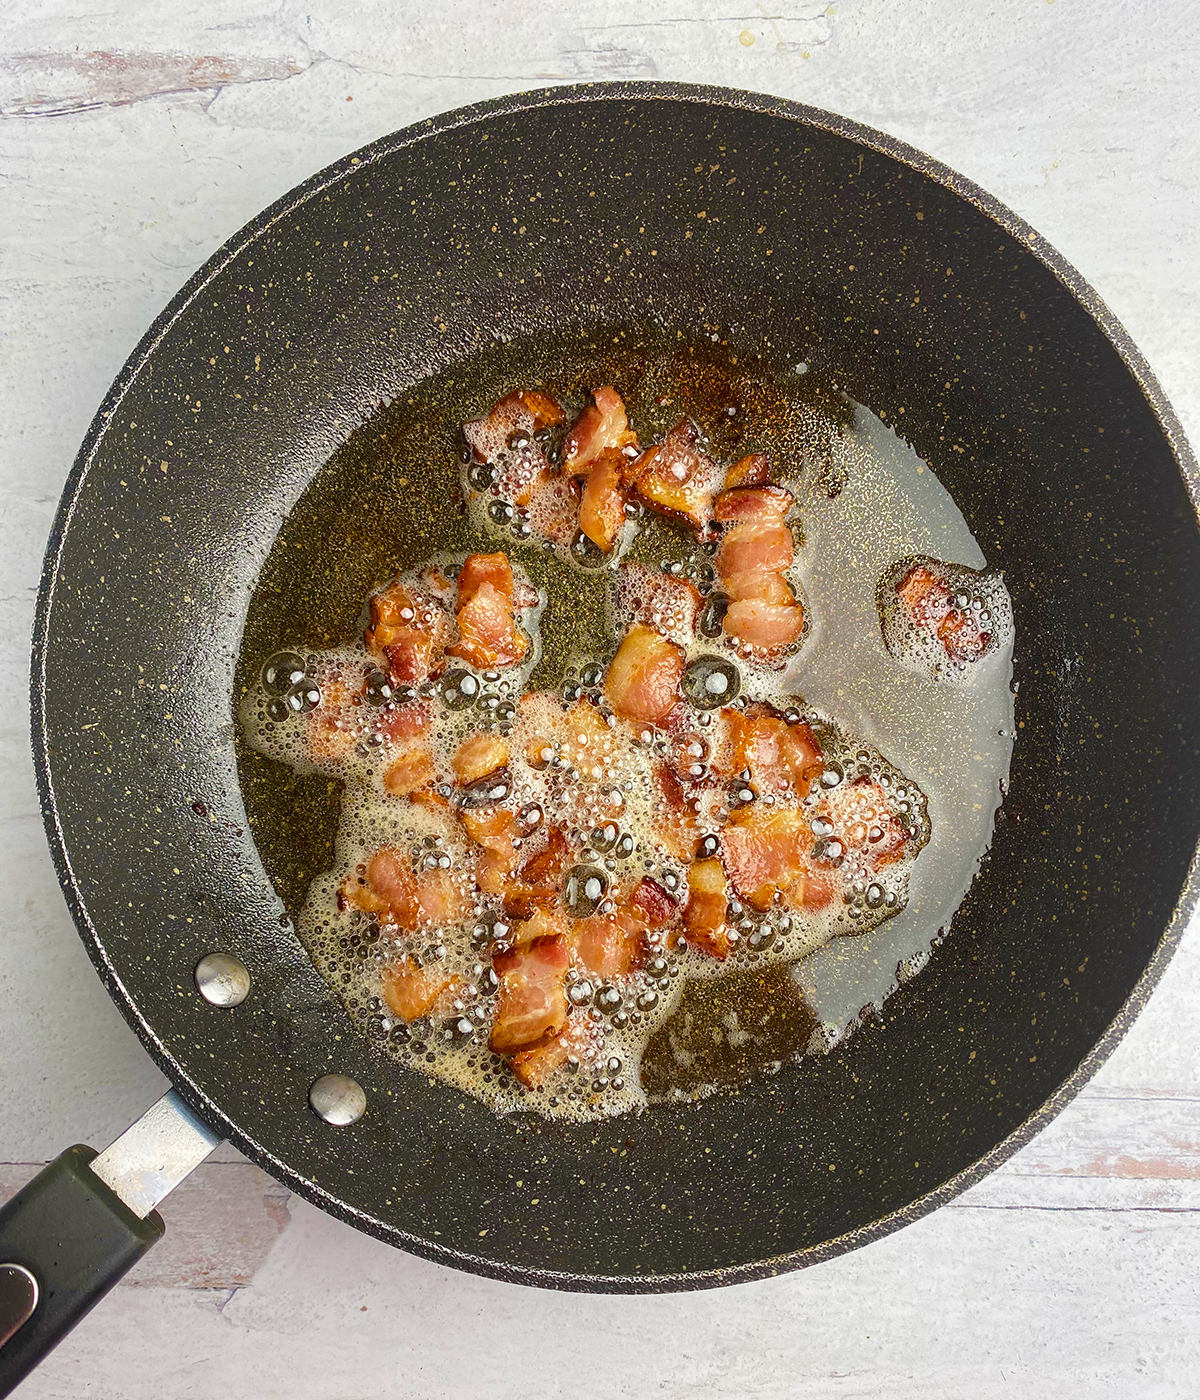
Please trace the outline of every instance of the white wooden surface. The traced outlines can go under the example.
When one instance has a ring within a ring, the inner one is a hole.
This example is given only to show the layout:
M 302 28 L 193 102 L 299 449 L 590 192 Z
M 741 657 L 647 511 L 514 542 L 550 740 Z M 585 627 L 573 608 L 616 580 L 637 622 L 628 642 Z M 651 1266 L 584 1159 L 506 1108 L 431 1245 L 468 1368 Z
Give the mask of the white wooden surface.
M 44 539 L 73 453 L 104 390 L 149 321 L 197 265 L 255 211 L 310 173 L 376 135 L 470 100 L 559 81 L 626 76 L 698 80 L 762 89 L 840 111 L 905 138 L 973 177 L 1028 219 L 1090 278 L 1144 349 L 1194 439 L 1200 439 L 1200 18 L 1185 0 L 841 0 L 835 4 L 746 0 L 445 1 L 420 7 L 409 0 L 201 0 L 189 7 L 158 0 L 6 0 L 0 27 L 0 885 L 9 892 L 0 952 L 0 1193 L 11 1190 L 69 1141 L 106 1142 L 161 1089 L 160 1078 L 101 990 L 74 935 L 51 870 L 36 809 L 26 723 L 27 640 Z M 802 1274 L 706 1295 L 633 1299 L 551 1295 L 460 1275 L 389 1250 L 301 1204 L 227 1149 L 167 1203 L 168 1240 L 20 1391 L 25 1398 L 355 1400 L 369 1396 L 958 1397 L 1191 1397 L 1200 1394 L 1200 954 L 1192 934 L 1142 1019 L 1084 1095 L 1004 1169 L 935 1215 L 869 1248 Z

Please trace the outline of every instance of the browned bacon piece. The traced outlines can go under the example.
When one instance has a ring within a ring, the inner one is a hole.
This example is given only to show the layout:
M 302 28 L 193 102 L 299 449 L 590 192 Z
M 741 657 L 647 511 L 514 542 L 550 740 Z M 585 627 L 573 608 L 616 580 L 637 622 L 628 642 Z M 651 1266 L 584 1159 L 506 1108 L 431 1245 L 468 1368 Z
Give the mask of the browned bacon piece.
M 520 662 L 528 648 L 528 639 L 516 623 L 513 603 L 515 586 L 511 566 L 506 556 L 502 552 L 492 555 L 472 555 L 465 561 L 459 577 L 457 614 L 460 638 L 456 644 L 447 648 L 447 654 L 459 657 L 480 668 L 505 667 Z
M 770 909 L 778 891 L 792 907 L 819 908 L 828 902 L 829 890 L 823 877 L 817 878 L 808 859 L 814 844 L 810 813 L 798 807 L 761 808 L 756 804 L 733 813 L 721 836 L 721 848 L 730 883 L 741 900 L 760 910 Z
M 539 1089 L 556 1070 L 560 1069 L 572 1055 L 582 1061 L 593 1043 L 594 1035 L 584 1014 L 578 1012 L 571 1015 L 560 1033 L 536 1048 L 515 1053 L 509 1061 L 509 1069 L 527 1088 Z
M 642 624 L 635 624 L 626 634 L 608 669 L 605 681 L 605 690 L 609 703 L 617 714 L 625 718 L 656 724 L 663 722 L 679 698 L 679 682 L 684 670 L 685 660 L 683 649 Z
M 612 385 L 602 385 L 593 391 L 593 403 L 587 406 L 567 434 L 563 446 L 563 468 L 569 475 L 586 475 L 603 453 L 613 451 L 619 454 L 623 448 L 636 445 L 636 435 L 630 428 L 624 403 Z
M 692 632 L 702 603 L 699 591 L 687 578 L 651 568 L 639 562 L 630 561 L 622 564 L 615 591 L 618 609 L 626 623 L 640 623 L 668 636 L 672 634 L 686 636 Z
M 557 936 L 536 939 L 525 947 L 496 954 L 492 963 L 500 981 L 495 1016 L 490 1037 L 490 1047 L 496 1054 L 508 1054 L 532 1048 L 560 1031 L 566 1023 L 569 1007 L 565 990 L 565 981 L 571 958 L 566 938 Z
M 440 674 L 445 665 L 444 654 L 450 635 L 450 620 L 440 600 L 397 581 L 369 599 L 371 622 L 364 635 L 364 641 L 369 651 L 387 665 L 393 681 L 411 686 Z
M 678 904 L 659 883 L 646 875 L 634 889 L 627 902 L 629 910 L 652 930 L 660 929 L 672 922 L 678 912 Z
M 513 841 L 519 827 L 514 814 L 504 807 L 491 807 L 477 810 L 461 809 L 459 815 L 465 830 L 474 842 L 481 847 L 482 853 L 476 871 L 476 882 L 485 893 L 496 895 L 503 893 L 508 880 L 517 863 L 517 852 Z
M 560 424 L 566 418 L 562 407 L 551 397 L 537 391 L 522 390 L 511 393 L 498 401 L 484 418 L 465 423 L 463 429 L 466 442 L 478 462 L 491 464 L 496 471 L 495 486 L 500 496 L 518 506 L 527 506 L 537 484 L 550 475 L 550 467 L 533 435 L 543 428 Z
M 598 977 L 612 977 L 627 974 L 638 963 L 648 925 L 631 912 L 620 910 L 610 915 L 596 915 L 576 921 L 571 935 L 577 957 L 588 971 Z
M 948 583 L 925 564 L 913 565 L 896 587 L 899 601 L 914 626 L 935 636 L 950 659 L 964 663 L 975 661 L 987 651 L 993 635 L 983 629 L 973 611 L 957 607 Z
M 549 829 L 541 849 L 524 862 L 513 879 L 505 883 L 503 903 L 506 912 L 512 918 L 529 919 L 538 906 L 551 905 L 558 900 L 561 884 L 571 858 L 571 850 L 564 831 L 557 825 Z
M 723 536 L 715 561 L 729 604 L 722 624 L 725 634 L 768 655 L 784 650 L 804 634 L 804 612 L 783 575 L 794 559 L 794 541 L 784 519 L 792 497 L 778 487 L 740 489 L 723 493 L 727 518 L 735 521 Z
M 712 857 L 697 861 L 688 870 L 689 897 L 683 911 L 683 925 L 688 942 L 710 956 L 722 961 L 727 958 L 732 946 L 726 921 L 728 899 L 725 871 L 719 859 Z
M 408 852 L 385 846 L 377 851 L 366 865 L 347 878 L 339 892 L 339 903 L 361 909 L 401 928 L 412 931 L 447 924 L 461 917 L 465 910 L 466 900 L 450 872 L 442 869 L 415 874 Z
M 745 487 L 767 486 L 772 480 L 772 472 L 769 459 L 766 454 L 756 453 L 744 456 L 729 469 L 726 475 L 725 484 L 727 490 Z
M 407 956 L 397 962 L 384 966 L 381 973 L 381 996 L 392 1012 L 407 1023 L 429 1013 L 438 1001 L 448 999 L 446 995 L 458 986 L 457 980 L 448 975 L 441 964 L 420 967 L 412 956 Z
M 714 496 L 721 483 L 721 468 L 698 448 L 699 430 L 689 418 L 683 418 L 668 432 L 662 443 L 651 447 L 630 462 L 624 473 L 625 483 L 633 485 L 639 497 L 653 510 L 684 521 L 700 533 L 711 523 Z
M 752 521 L 756 523 L 764 523 L 774 518 L 782 523 L 794 504 L 794 498 L 790 492 L 778 486 L 767 485 L 763 486 L 727 489 L 717 496 L 714 505 L 714 518 L 721 523 Z
M 864 775 L 832 789 L 818 809 L 834 826 L 834 836 L 843 846 L 864 856 L 870 868 L 877 869 L 901 859 L 908 838 L 906 830 L 892 811 L 885 790 L 872 778 Z
M 579 506 L 579 526 L 585 536 L 604 553 L 609 553 L 615 545 L 626 522 L 625 508 L 626 498 L 620 484 L 620 467 L 623 459 L 619 451 L 607 449 L 596 457 L 586 478 Z
M 469 736 L 458 748 L 450 763 L 460 783 L 469 784 L 494 772 L 508 764 L 510 756 L 509 744 L 502 736 L 492 731 L 485 730 Z
M 811 729 L 806 723 L 788 724 L 784 719 L 768 715 L 751 716 L 734 710 L 722 711 L 732 745 L 731 769 L 739 775 L 747 772 L 756 792 L 788 793 L 800 797 L 807 795 L 811 780 L 820 770 L 822 761 L 821 750 Z

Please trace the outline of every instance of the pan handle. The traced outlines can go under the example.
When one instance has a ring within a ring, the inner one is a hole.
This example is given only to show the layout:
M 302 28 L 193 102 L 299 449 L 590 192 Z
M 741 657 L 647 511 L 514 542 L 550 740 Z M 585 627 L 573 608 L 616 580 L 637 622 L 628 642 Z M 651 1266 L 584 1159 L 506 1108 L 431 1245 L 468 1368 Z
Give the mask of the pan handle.
M 88 1146 L 74 1145 L 53 1161 L 0 1210 L 0 1398 L 8 1394 L 163 1235 L 165 1226 L 154 1206 L 217 1146 L 220 1141 L 171 1090 L 101 1155 Z

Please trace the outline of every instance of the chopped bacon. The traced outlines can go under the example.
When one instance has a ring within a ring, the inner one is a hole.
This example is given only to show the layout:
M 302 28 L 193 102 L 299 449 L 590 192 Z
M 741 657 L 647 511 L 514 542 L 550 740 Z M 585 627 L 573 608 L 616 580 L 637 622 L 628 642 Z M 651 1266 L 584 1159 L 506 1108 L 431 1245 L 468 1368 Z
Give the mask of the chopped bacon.
M 476 882 L 486 894 L 501 894 L 517 862 L 517 854 L 514 842 L 518 824 L 513 813 L 506 808 L 493 807 L 480 810 L 460 809 L 459 816 L 465 829 L 473 841 L 482 848 L 483 853 L 476 871 Z
M 626 522 L 625 510 L 626 498 L 620 487 L 619 468 L 622 460 L 620 452 L 610 449 L 602 452 L 595 460 L 585 482 L 579 508 L 579 525 L 584 535 L 604 553 L 611 552 Z
M 380 733 L 390 740 L 399 743 L 425 733 L 430 724 L 432 716 L 431 706 L 427 702 L 414 701 L 386 709 L 381 714 L 379 724 Z
M 729 469 L 726 476 L 725 485 L 727 490 L 748 487 L 766 486 L 771 482 L 772 473 L 769 459 L 766 454 L 754 453 L 743 457 Z
M 814 843 L 810 815 L 800 808 L 761 808 L 756 804 L 733 813 L 721 836 L 722 853 L 730 882 L 740 899 L 760 910 L 769 909 L 777 892 L 786 893 L 805 880 L 807 857 Z M 803 888 L 798 891 L 803 903 Z
M 580 499 L 579 484 L 575 479 L 557 473 L 541 479 L 534 485 L 527 505 L 528 523 L 533 533 L 565 549 L 574 542 L 579 528 L 579 511 Z
M 453 922 L 465 912 L 466 900 L 450 873 L 444 870 L 425 872 L 418 878 L 407 853 L 385 846 L 376 852 L 358 876 L 348 877 L 339 893 L 339 904 L 353 907 L 380 916 L 406 930 L 422 929 Z
M 724 591 L 731 602 L 742 601 L 757 601 L 773 605 L 792 606 L 796 601 L 794 592 L 781 573 L 766 569 L 752 569 L 728 576 L 723 581 Z
M 497 733 L 485 730 L 469 736 L 459 747 L 451 761 L 451 765 L 460 783 L 468 784 L 486 776 L 505 766 L 509 762 L 510 752 L 508 742 Z
M 684 418 L 669 431 L 661 444 L 651 447 L 631 462 L 625 473 L 626 481 L 633 483 L 640 498 L 655 511 L 683 520 L 699 533 L 707 528 L 712 519 L 713 497 L 720 485 L 721 471 L 718 465 L 698 448 L 699 430 L 690 419 Z
M 540 1047 L 515 1053 L 509 1061 L 509 1069 L 527 1088 L 538 1089 L 573 1056 L 582 1062 L 595 1042 L 596 1037 L 584 1013 L 570 1014 L 564 1027 L 557 1036 L 546 1040 Z
M 528 639 L 515 622 L 511 600 L 485 579 L 464 603 L 460 602 L 458 617 L 460 641 L 447 649 L 447 654 L 459 657 L 479 668 L 504 667 L 520 662 L 528 648 Z
M 381 996 L 392 1012 L 407 1023 L 429 1013 L 436 1003 L 459 984 L 457 980 L 448 975 L 441 965 L 420 967 L 414 958 L 408 956 L 399 962 L 384 966 L 381 973 Z
M 412 685 L 441 672 L 445 664 L 444 655 L 449 633 L 449 618 L 440 601 L 396 581 L 370 599 L 371 623 L 364 635 L 365 644 L 371 653 L 387 663 L 392 679 L 397 682 Z
M 819 810 L 834 825 L 836 838 L 848 849 L 860 852 L 874 869 L 894 862 L 902 857 L 908 836 L 905 828 L 893 813 L 885 791 L 874 779 L 864 775 L 833 789 L 826 797 Z
M 754 600 L 741 600 L 730 603 L 722 624 L 724 632 L 745 644 L 762 650 L 771 651 L 789 646 L 802 636 L 804 628 L 804 609 L 799 603 L 777 605 Z
M 495 1017 L 489 1043 L 494 1053 L 507 1054 L 534 1047 L 546 1037 L 556 1035 L 566 1023 L 569 1007 L 565 991 L 565 978 L 570 965 L 570 952 L 565 937 L 539 938 L 526 947 L 496 954 L 492 963 L 500 980 Z
M 539 938 L 570 934 L 570 923 L 564 909 L 536 906 L 528 918 L 514 921 L 512 931 L 511 941 L 514 946 L 524 946 Z
M 976 616 L 970 610 L 952 608 L 937 628 L 937 635 L 949 657 L 960 662 L 974 662 L 986 652 L 992 640 L 992 634 L 982 629 Z
M 665 635 L 688 636 L 693 630 L 702 602 L 699 592 L 693 583 L 686 578 L 650 568 L 640 562 L 625 562 L 620 568 L 616 590 L 618 609 L 626 623 L 639 622 Z
M 689 942 L 705 953 L 722 961 L 727 958 L 732 946 L 726 921 L 728 899 L 725 872 L 720 860 L 714 857 L 696 861 L 688 870 L 689 897 L 683 912 L 684 931 Z
M 608 669 L 605 682 L 605 692 L 614 711 L 622 717 L 653 723 L 661 723 L 679 699 L 678 687 L 686 663 L 683 649 L 642 624 L 635 624 L 626 634 Z
M 388 793 L 397 797 L 406 797 L 431 783 L 437 774 L 432 755 L 426 746 L 414 745 L 403 749 L 390 763 L 383 775 L 383 784 Z
M 630 911 L 645 923 L 648 928 L 657 930 L 672 922 L 678 911 L 678 904 L 663 887 L 650 877 L 644 876 L 634 890 L 627 901 Z
M 599 977 L 621 976 L 630 972 L 638 962 L 647 928 L 646 922 L 634 914 L 624 911 L 618 911 L 611 915 L 597 915 L 575 921 L 572 937 L 579 960 L 588 971 Z
M 463 424 L 463 433 L 476 461 L 491 463 L 496 470 L 496 486 L 502 496 L 519 506 L 527 505 L 536 485 L 550 474 L 550 467 L 532 435 L 543 428 L 564 422 L 565 415 L 560 405 L 550 397 L 537 391 L 513 392 L 499 400 L 484 418 Z M 517 448 L 511 445 L 519 439 L 524 441 L 524 446 Z
M 557 902 L 562 880 L 571 858 L 571 850 L 562 827 L 552 826 L 548 831 L 541 849 L 528 859 L 520 868 L 515 879 L 506 883 L 503 898 L 505 911 L 513 918 L 530 918 L 537 906 Z
M 791 530 L 776 517 L 765 520 L 744 520 L 732 526 L 722 538 L 716 558 L 716 568 L 723 579 L 746 571 L 763 569 L 781 573 L 792 565 L 794 557 L 794 543 Z
M 586 474 L 598 458 L 607 451 L 617 451 L 636 444 L 636 434 L 630 429 L 624 403 L 612 385 L 603 385 L 593 391 L 593 404 L 586 407 L 565 438 L 563 448 L 563 469 L 573 476 Z
M 805 723 L 788 724 L 784 719 L 770 716 L 751 717 L 733 710 L 723 711 L 732 743 L 732 769 L 737 773 L 748 772 L 750 781 L 758 792 L 790 792 L 799 797 L 807 795 L 811 780 L 820 770 L 822 763 L 821 750 L 810 727 Z
M 757 523 L 766 523 L 773 519 L 783 522 L 794 503 L 794 498 L 790 492 L 777 486 L 769 486 L 727 489 L 717 496 L 714 505 L 714 518 L 721 523 L 753 521 Z
M 908 571 L 896 586 L 897 597 L 914 626 L 936 637 L 951 660 L 967 663 L 977 660 L 989 649 L 993 635 L 983 629 L 972 610 L 956 607 L 948 582 L 924 564 L 916 564 Z
M 510 561 L 502 551 L 491 554 L 471 554 L 464 561 L 457 580 L 457 603 L 459 608 L 467 604 L 484 583 L 490 583 L 495 590 L 511 602 L 514 596 L 515 580 Z
M 653 775 L 660 799 L 655 835 L 664 847 L 679 861 L 691 860 L 696 841 L 696 814 L 679 775 L 669 763 L 664 761 L 654 764 Z

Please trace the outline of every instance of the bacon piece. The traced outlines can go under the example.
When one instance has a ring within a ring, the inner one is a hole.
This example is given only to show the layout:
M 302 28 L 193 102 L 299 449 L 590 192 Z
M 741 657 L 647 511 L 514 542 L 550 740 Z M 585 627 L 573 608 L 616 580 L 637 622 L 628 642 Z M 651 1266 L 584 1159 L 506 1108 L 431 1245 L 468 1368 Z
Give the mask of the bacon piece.
M 534 485 L 527 505 L 529 526 L 533 533 L 565 549 L 574 542 L 579 526 L 579 486 L 576 480 L 565 475 L 555 474 L 538 480 Z
M 714 518 L 721 523 L 751 521 L 764 524 L 774 520 L 782 522 L 794 504 L 794 498 L 790 492 L 777 486 L 768 486 L 727 489 L 717 496 L 714 505 Z
M 628 900 L 628 908 L 652 930 L 663 928 L 673 920 L 678 912 L 678 904 L 663 887 L 647 875 L 642 878 Z
M 605 681 L 605 693 L 614 711 L 622 717 L 656 724 L 661 723 L 679 699 L 678 686 L 686 664 L 683 649 L 642 624 L 635 624 L 626 634 L 608 669 Z
M 402 584 L 398 580 L 369 599 L 371 622 L 364 635 L 364 642 L 371 653 L 387 664 L 393 681 L 413 686 L 426 678 L 439 675 L 444 668 L 444 653 L 449 634 L 449 619 L 440 601 Z
M 516 878 L 505 885 L 503 902 L 505 910 L 511 918 L 529 919 L 537 906 L 556 903 L 562 880 L 571 859 L 571 850 L 562 827 L 552 826 L 548 830 L 543 847 L 520 867 Z
M 908 837 L 906 830 L 890 807 L 886 791 L 873 779 L 865 775 L 834 788 L 826 797 L 819 810 L 835 827 L 835 836 L 847 849 L 857 851 L 866 857 L 872 868 L 880 868 L 902 858 Z
M 575 922 L 572 936 L 577 956 L 586 969 L 596 976 L 605 978 L 625 975 L 633 969 L 639 958 L 647 928 L 646 922 L 632 913 L 620 910 L 611 915 L 596 915 Z
M 820 771 L 822 764 L 821 750 L 811 729 L 806 723 L 789 724 L 781 718 L 766 716 L 751 717 L 733 710 L 723 711 L 732 744 L 732 768 L 737 774 L 749 771 L 749 779 L 759 794 L 790 792 L 799 797 L 807 796 L 812 778 Z
M 538 1089 L 574 1055 L 580 1061 L 586 1058 L 595 1041 L 595 1037 L 584 1014 L 575 1013 L 570 1015 L 566 1024 L 560 1033 L 537 1048 L 518 1052 L 509 1061 L 509 1069 L 527 1088 Z
M 528 918 L 514 921 L 511 940 L 514 946 L 524 946 L 539 938 L 557 936 L 567 936 L 570 932 L 570 922 L 566 913 L 561 909 L 536 906 Z
M 756 601 L 774 605 L 791 606 L 796 602 L 795 594 L 781 573 L 765 569 L 752 569 L 728 576 L 723 581 L 724 590 L 730 601 Z
M 726 490 L 747 487 L 765 486 L 770 483 L 772 476 L 770 461 L 766 454 L 757 453 L 744 456 L 728 470 L 725 482 Z
M 751 570 L 784 571 L 792 565 L 794 557 L 794 543 L 791 530 L 777 518 L 765 520 L 743 521 L 732 526 L 722 538 L 715 561 L 717 570 L 723 579 Z
M 593 404 L 587 406 L 567 434 L 563 447 L 563 467 L 570 475 L 585 475 L 603 453 L 622 449 L 636 444 L 636 435 L 630 428 L 623 402 L 612 385 L 603 385 L 593 391 Z
M 655 837 L 676 860 L 683 862 L 691 861 L 696 843 L 696 813 L 678 773 L 668 762 L 660 761 L 654 765 L 653 776 L 659 799 L 656 812 Z
M 397 797 L 408 797 L 417 790 L 431 783 L 437 774 L 432 756 L 428 748 L 422 745 L 414 745 L 403 750 L 393 759 L 383 774 L 383 784 L 388 793 Z
M 339 905 L 359 908 L 408 930 L 416 930 L 454 922 L 465 911 L 466 899 L 448 871 L 440 870 L 425 872 L 418 878 L 407 853 L 391 847 L 384 847 L 375 852 L 368 863 L 344 882 L 339 894 Z
M 814 843 L 810 815 L 799 808 L 760 808 L 756 805 L 735 811 L 721 834 L 722 853 L 730 882 L 740 899 L 759 910 L 770 909 L 777 891 L 785 893 L 796 887 L 801 904 L 808 855 Z
M 799 603 L 777 605 L 754 600 L 741 600 L 730 603 L 722 624 L 724 633 L 750 646 L 766 651 L 774 651 L 790 645 L 800 638 L 804 629 L 804 609 Z
M 579 508 L 579 525 L 584 535 L 604 553 L 611 552 L 626 522 L 625 510 L 626 498 L 620 487 L 619 468 L 622 458 L 620 452 L 610 449 L 602 452 L 595 460 L 585 482 Z
M 517 822 L 513 812 L 501 807 L 477 810 L 460 809 L 459 816 L 466 831 L 473 841 L 482 848 L 482 855 L 476 871 L 476 882 L 486 894 L 501 894 L 517 862 L 517 853 L 513 843 L 517 828 Z
M 937 635 L 950 659 L 966 663 L 975 661 L 987 651 L 992 639 L 992 633 L 983 630 L 973 612 L 953 607 L 938 626 Z
M 718 465 L 698 448 L 699 430 L 690 419 L 684 418 L 669 431 L 662 443 L 652 447 L 631 462 L 625 473 L 626 480 L 633 482 L 640 498 L 655 511 L 683 520 L 699 533 L 711 523 L 714 494 L 720 485 L 721 471 Z
M 467 785 L 505 766 L 509 762 L 510 752 L 508 742 L 497 733 L 485 730 L 469 736 L 458 748 L 450 763 L 459 781 Z
M 423 734 L 428 730 L 432 716 L 431 706 L 425 702 L 415 701 L 391 708 L 387 708 L 382 711 L 379 722 L 379 732 L 386 738 L 399 744 Z
M 520 662 L 528 648 L 528 639 L 516 624 L 510 599 L 485 580 L 470 595 L 466 603 L 460 603 L 458 614 L 460 641 L 447 649 L 447 654 L 458 657 L 479 668 L 504 667 Z
M 637 621 L 666 636 L 691 637 L 702 601 L 699 591 L 688 579 L 651 568 L 639 562 L 626 562 L 621 565 L 615 589 L 617 609 L 626 626 Z
M 507 1054 L 537 1046 L 545 1038 L 557 1034 L 566 1023 L 569 1007 L 565 991 L 565 978 L 570 965 L 570 952 L 565 937 L 539 938 L 526 947 L 496 954 L 492 964 L 500 980 L 496 1010 L 489 1043 L 494 1053 Z
M 488 582 L 499 593 L 511 602 L 514 596 L 515 580 L 510 561 L 502 551 L 491 554 L 471 554 L 464 561 L 457 580 L 457 604 L 460 609 L 469 602 L 483 584 Z
M 973 611 L 956 607 L 949 583 L 925 564 L 913 565 L 896 586 L 897 597 L 914 626 L 936 637 L 950 659 L 964 664 L 975 661 L 986 652 L 992 641 L 992 633 L 984 631 Z
M 407 956 L 402 961 L 387 965 L 381 970 L 381 995 L 390 1010 L 402 1020 L 409 1022 L 428 1014 L 437 1002 L 459 985 L 458 981 L 447 974 L 441 965 L 420 967 L 414 958 Z
M 527 506 L 537 484 L 550 475 L 550 467 L 533 435 L 544 427 L 557 425 L 566 419 L 562 408 L 553 398 L 537 391 L 522 390 L 511 393 L 498 401 L 484 418 L 463 424 L 464 436 L 477 461 L 490 463 L 496 471 L 495 486 L 500 496 L 519 506 Z M 511 444 L 524 439 L 525 446 L 518 448 Z
M 689 943 L 722 962 L 727 958 L 732 946 L 726 921 L 728 899 L 725 872 L 720 860 L 713 857 L 695 862 L 688 870 L 689 897 L 683 911 L 684 930 Z

